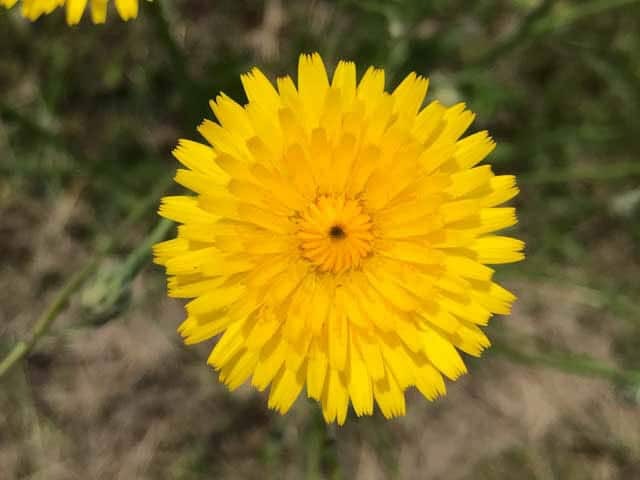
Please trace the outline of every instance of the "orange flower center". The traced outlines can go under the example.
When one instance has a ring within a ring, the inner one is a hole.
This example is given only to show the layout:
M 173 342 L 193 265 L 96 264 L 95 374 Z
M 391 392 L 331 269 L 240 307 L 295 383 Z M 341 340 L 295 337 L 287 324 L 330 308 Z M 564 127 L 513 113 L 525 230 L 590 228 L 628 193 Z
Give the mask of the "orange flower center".
M 338 273 L 360 266 L 364 258 L 371 254 L 373 241 L 372 224 L 369 216 L 364 211 L 359 201 L 352 199 L 347 199 L 343 196 L 330 196 L 324 195 L 319 197 L 301 213 L 297 235 L 300 241 L 302 256 L 315 265 L 320 271 Z

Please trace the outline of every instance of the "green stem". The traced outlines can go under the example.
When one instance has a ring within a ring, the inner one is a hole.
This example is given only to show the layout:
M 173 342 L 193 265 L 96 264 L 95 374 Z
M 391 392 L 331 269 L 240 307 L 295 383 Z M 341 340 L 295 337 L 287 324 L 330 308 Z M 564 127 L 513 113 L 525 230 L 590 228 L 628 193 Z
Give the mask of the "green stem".
M 139 271 L 143 268 L 151 253 L 153 245 L 161 241 L 166 237 L 170 230 L 175 224 L 171 221 L 166 219 L 162 219 L 147 236 L 139 246 L 128 255 L 122 265 L 122 275 L 119 281 L 119 288 L 127 284 L 133 280 Z
M 21 340 L 13 347 L 9 353 L 0 363 L 0 379 L 4 376 L 32 350 L 42 336 L 46 333 L 53 322 L 64 309 L 68 300 L 73 294 L 94 270 L 97 265 L 99 260 L 99 256 L 94 256 L 82 269 L 74 274 L 64 285 L 44 312 L 39 318 L 25 340 Z
M 85 266 L 70 277 L 54 297 L 52 301 L 35 323 L 25 339 L 18 341 L 0 363 L 0 379 L 4 376 L 16 365 L 25 358 L 64 310 L 69 300 L 96 268 L 100 262 L 115 246 L 123 235 L 135 224 L 147 214 L 149 210 L 157 204 L 159 197 L 163 195 L 172 183 L 169 179 L 165 179 L 144 199 L 137 206 L 123 222 L 118 230 L 103 243 L 98 246 L 94 254 L 85 265 Z M 125 263 L 131 268 L 140 268 L 153 243 L 166 234 L 171 225 L 169 221 L 161 221 L 137 249 L 132 252 Z M 134 274 L 132 269 L 129 273 L 129 278 Z
M 97 313 L 103 313 L 117 307 L 118 303 L 123 297 L 133 280 L 144 267 L 151 254 L 153 245 L 166 237 L 169 231 L 174 225 L 172 221 L 163 218 L 139 245 L 139 246 L 130 253 L 118 268 L 116 273 L 109 281 L 105 293 L 105 297 L 101 299 L 100 307 Z
M 27 356 L 65 308 L 70 298 L 91 275 L 104 257 L 114 248 L 120 238 L 152 208 L 156 205 L 159 197 L 163 195 L 173 183 L 170 178 L 161 182 L 149 195 L 139 202 L 122 224 L 117 232 L 111 236 L 103 243 L 97 246 L 94 253 L 85 266 L 74 274 L 67 280 L 24 339 L 19 341 L 0 362 L 0 378 L 7 374 L 14 366 Z M 172 35 L 163 0 L 158 0 L 149 5 L 152 18 L 155 22 L 161 41 L 169 53 L 172 67 L 176 71 L 182 92 L 188 93 L 196 86 L 188 74 L 186 58 Z M 123 274 L 119 280 L 121 286 L 130 281 L 142 267 L 151 250 L 152 244 L 164 237 L 171 227 L 171 222 L 163 220 L 159 223 L 138 248 L 127 257 L 123 266 Z M 48 143 L 67 152 L 66 142 L 55 133 L 48 130 L 6 105 L 0 103 L 0 117 L 17 123 L 24 129 L 41 138 Z M 74 158 L 77 152 L 70 152 Z

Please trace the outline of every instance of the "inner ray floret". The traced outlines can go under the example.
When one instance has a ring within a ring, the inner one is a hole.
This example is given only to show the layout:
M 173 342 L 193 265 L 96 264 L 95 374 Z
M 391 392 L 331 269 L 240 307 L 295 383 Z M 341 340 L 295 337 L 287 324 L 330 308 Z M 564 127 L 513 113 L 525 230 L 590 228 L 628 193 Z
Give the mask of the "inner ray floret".
M 344 195 L 321 195 L 300 214 L 297 235 L 299 239 L 302 256 L 311 262 L 319 271 L 339 273 L 351 269 L 360 267 L 363 261 L 372 253 L 374 236 L 372 232 L 372 224 L 369 215 L 365 213 L 359 200 L 353 199 L 346 199 Z

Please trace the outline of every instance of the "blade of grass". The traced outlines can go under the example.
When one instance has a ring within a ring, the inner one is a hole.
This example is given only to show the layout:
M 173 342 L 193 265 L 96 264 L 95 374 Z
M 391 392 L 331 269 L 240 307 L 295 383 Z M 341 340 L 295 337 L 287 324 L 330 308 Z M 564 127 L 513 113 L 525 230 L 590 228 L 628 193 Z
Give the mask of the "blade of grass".
M 632 5 L 640 2 L 640 0 L 595 0 L 587 2 L 580 2 L 571 8 L 567 9 L 562 15 L 553 15 L 547 16 L 536 22 L 531 31 L 532 36 L 541 36 L 567 27 L 587 17 L 604 13 L 610 10 Z
M 494 341 L 491 351 L 512 361 L 526 365 L 548 367 L 563 372 L 576 375 L 601 378 L 617 383 L 635 386 L 640 385 L 640 371 L 634 370 L 627 370 L 606 364 L 599 360 L 590 357 L 569 352 L 549 350 L 544 352 L 530 352 L 520 349 L 516 349 L 508 345 L 505 340 Z
M 515 30 L 506 38 L 491 48 L 478 58 L 473 64 L 474 67 L 489 65 L 502 56 L 522 43 L 529 35 L 534 28 L 537 22 L 548 14 L 554 4 L 553 0 L 543 0 L 541 4 L 525 16 L 519 27 Z
M 555 2 L 551 0 L 544 0 L 541 4 L 530 12 L 521 23 L 519 28 L 506 38 L 491 48 L 470 65 L 470 68 L 475 69 L 489 65 L 517 48 L 545 35 L 564 29 L 587 17 L 604 13 L 611 10 L 640 3 L 640 0 L 595 0 L 588 2 L 581 2 L 563 11 L 561 15 L 553 14 L 553 7 Z
M 574 181 L 601 181 L 621 179 L 626 179 L 632 176 L 636 176 L 640 175 L 640 163 L 636 161 L 619 162 L 607 165 L 607 168 L 598 167 L 582 168 L 574 168 L 562 171 L 544 171 L 533 174 L 525 174 L 520 176 L 519 179 L 523 185 L 538 185 L 543 184 L 566 183 Z

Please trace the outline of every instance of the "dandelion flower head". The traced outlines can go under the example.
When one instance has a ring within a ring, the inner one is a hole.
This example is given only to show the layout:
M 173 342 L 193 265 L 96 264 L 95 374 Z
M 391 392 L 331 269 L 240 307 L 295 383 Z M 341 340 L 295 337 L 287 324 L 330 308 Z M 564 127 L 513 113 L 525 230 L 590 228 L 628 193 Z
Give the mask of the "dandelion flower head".
M 36 20 L 43 15 L 49 14 L 59 7 L 66 7 L 66 17 L 68 25 L 74 25 L 79 23 L 85 10 L 89 4 L 91 8 L 91 16 L 93 23 L 104 23 L 106 20 L 109 0 L 22 0 L 21 7 L 21 12 L 24 17 L 32 21 Z M 114 0 L 115 7 L 120 17 L 126 21 L 137 17 L 139 5 L 139 0 Z M 13 7 L 19 0 L 0 0 L 0 5 L 9 8 Z
M 155 245 L 155 261 L 167 268 L 169 296 L 194 299 L 186 304 L 187 318 L 178 329 L 188 345 L 221 335 L 207 360 L 219 373 L 220 380 L 232 391 L 248 380 L 260 391 L 270 386 L 268 406 L 285 414 L 302 391 L 320 403 L 325 420 L 343 425 L 350 404 L 358 416 L 372 414 L 375 403 L 387 419 L 405 414 L 405 390 L 412 385 L 430 401 L 446 393 L 443 377 L 454 380 L 466 371 L 460 352 L 477 356 L 490 344 L 482 329 L 493 314 L 508 314 L 515 296 L 491 280 L 494 270 L 486 265 L 521 261 L 524 243 L 493 232 L 516 224 L 515 208 L 499 206 L 519 193 L 513 175 L 495 175 L 489 165 L 478 165 L 496 146 L 485 131 L 461 138 L 475 117 L 462 103 L 447 108 L 435 100 L 422 108 L 429 81 L 411 72 L 391 93 L 386 93 L 383 70 L 369 67 L 357 83 L 354 63 L 340 61 L 330 80 L 320 55 L 301 55 L 296 83 L 289 77 L 278 78 L 276 87 L 256 68 L 241 77 L 248 101 L 244 107 L 223 94 L 210 103 L 218 122 L 205 120 L 198 129 L 209 145 L 182 139 L 173 154 L 186 168 L 177 170 L 176 181 L 197 194 L 193 196 L 166 196 L 158 213 L 179 223 L 177 238 Z

